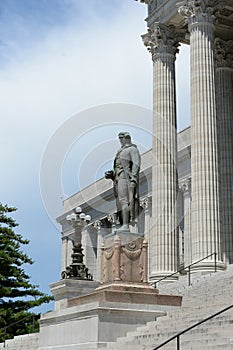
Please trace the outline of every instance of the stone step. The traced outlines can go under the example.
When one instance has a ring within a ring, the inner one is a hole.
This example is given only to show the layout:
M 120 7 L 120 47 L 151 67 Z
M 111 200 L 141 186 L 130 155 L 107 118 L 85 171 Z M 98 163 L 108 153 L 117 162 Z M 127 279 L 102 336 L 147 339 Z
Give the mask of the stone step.
M 147 338 L 151 337 L 153 338 L 158 336 L 158 335 L 162 336 L 165 334 L 166 339 L 176 333 L 177 333 L 184 328 L 180 327 L 183 326 L 183 322 L 169 323 L 168 328 L 163 324 L 161 328 L 155 321 L 154 324 L 151 322 L 147 329 L 138 327 L 137 331 L 129 333 L 127 337 L 118 338 L 118 342 L 123 342 L 127 340 L 131 341 L 135 340 L 139 341 L 141 339 L 145 340 Z M 229 315 L 224 317 L 213 319 L 199 326 L 190 332 L 199 333 L 204 333 L 212 331 L 217 332 L 219 331 L 220 327 L 223 334 L 224 328 L 225 326 L 226 334 L 231 335 L 232 331 L 233 317 Z M 172 331 L 169 335 L 169 329 L 173 329 L 173 333 Z M 189 326 L 193 324 L 197 322 L 190 322 Z M 229 329 L 226 328 L 229 325 Z
M 144 326 L 137 327 L 136 331 L 127 333 L 126 337 L 118 338 L 116 343 L 106 348 L 113 350 L 143 350 L 151 350 L 156 346 L 179 332 L 228 306 L 233 300 L 233 265 L 225 272 L 219 272 L 206 275 L 196 274 L 192 276 L 192 286 L 187 286 L 187 276 L 182 276 L 178 281 L 159 287 L 160 294 L 168 294 L 179 295 L 178 291 L 182 291 L 183 298 L 183 302 L 181 307 L 176 308 L 176 310 L 168 310 L 167 315 L 159 318 L 155 322 L 150 322 Z M 232 309 L 212 319 L 183 335 L 181 337 L 182 350 L 213 350 L 222 349 L 226 350 L 233 349 L 233 344 L 232 340 L 233 334 L 233 309 Z M 162 348 L 162 350 L 176 350 L 176 340 Z

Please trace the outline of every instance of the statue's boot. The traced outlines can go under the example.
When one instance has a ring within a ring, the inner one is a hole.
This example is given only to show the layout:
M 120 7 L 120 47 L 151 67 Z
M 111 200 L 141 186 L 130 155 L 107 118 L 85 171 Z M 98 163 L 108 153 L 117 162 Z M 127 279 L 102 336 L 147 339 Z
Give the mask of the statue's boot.
M 123 225 L 118 229 L 116 230 L 119 231 L 126 231 L 130 232 L 129 226 L 130 216 L 128 207 L 124 207 L 126 208 L 123 208 L 121 212 L 122 216 Z

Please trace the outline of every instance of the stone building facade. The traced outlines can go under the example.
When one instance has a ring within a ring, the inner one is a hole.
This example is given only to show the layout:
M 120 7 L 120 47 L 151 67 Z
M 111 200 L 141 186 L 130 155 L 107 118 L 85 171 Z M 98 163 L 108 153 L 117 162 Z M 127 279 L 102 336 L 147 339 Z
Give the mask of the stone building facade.
M 153 141 L 152 150 L 143 155 L 143 163 L 141 175 L 141 213 L 138 230 L 143 230 L 149 244 L 149 276 L 151 281 L 168 276 L 183 264 L 187 265 L 209 256 L 194 267 L 199 270 L 223 269 L 233 261 L 233 224 L 232 220 L 233 192 L 233 70 L 233 6 L 231 0 L 193 0 L 189 1 L 161 0 L 140 0 L 148 7 L 147 32 L 141 37 L 152 57 L 153 71 Z M 83 234 L 83 242 L 86 249 L 85 255 L 90 267 L 97 279 L 99 275 L 98 253 L 103 235 L 114 228 L 114 214 L 115 210 L 111 186 L 102 179 L 64 202 L 64 213 L 58 219 L 62 226 L 63 255 L 62 269 L 68 263 L 71 246 L 71 242 L 68 237 L 70 229 L 65 222 L 65 217 L 76 205 L 81 205 L 86 212 L 92 216 L 94 222 Z M 175 80 L 176 76 L 175 61 L 181 42 L 190 45 L 191 128 L 177 135 L 176 98 Z M 179 145 L 185 140 L 183 147 Z

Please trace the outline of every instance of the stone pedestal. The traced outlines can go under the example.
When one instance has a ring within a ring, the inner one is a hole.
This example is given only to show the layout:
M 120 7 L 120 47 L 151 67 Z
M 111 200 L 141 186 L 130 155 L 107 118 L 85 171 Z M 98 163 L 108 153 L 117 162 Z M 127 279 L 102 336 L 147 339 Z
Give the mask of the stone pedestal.
M 121 282 L 121 281 L 105 284 L 88 294 L 72 298 L 68 298 L 74 293 L 76 283 L 76 291 L 82 293 L 86 288 L 90 288 L 95 282 L 89 281 L 90 285 L 85 285 L 80 281 L 73 282 L 66 280 L 52 285 L 51 289 L 55 297 L 55 304 L 58 303 L 54 312 L 50 312 L 41 316 L 40 323 L 39 350 L 58 350 L 62 349 L 75 350 L 88 350 L 105 348 L 109 342 L 114 342 L 119 337 L 125 336 L 127 332 L 135 330 L 137 326 L 143 325 L 150 321 L 154 321 L 158 317 L 166 315 L 167 309 L 171 310 L 181 305 L 182 296 L 166 295 L 160 295 L 157 290 L 145 283 Z M 62 294 L 67 304 L 62 303 Z M 70 295 L 65 294 L 66 289 Z
M 148 322 L 153 321 L 158 317 L 166 315 L 166 311 L 181 305 L 182 297 L 171 295 L 160 295 L 158 291 L 147 283 L 147 244 L 142 234 L 125 232 L 120 232 L 105 236 L 102 248 L 102 269 L 101 283 L 85 280 L 66 279 L 52 284 L 51 289 L 55 299 L 55 311 L 42 315 L 40 322 L 39 350 L 56 350 L 60 349 L 75 350 L 85 350 L 105 348 L 109 342 L 114 342 L 119 337 L 125 336 L 127 332 L 135 330 L 137 326 L 144 325 Z
M 148 244 L 144 239 L 142 234 L 135 234 L 127 232 L 122 232 L 115 234 L 106 236 L 104 243 L 102 245 L 102 253 L 101 284 L 106 283 L 118 281 L 140 283 L 138 282 L 147 283 L 147 248 Z
M 59 311 L 46 314 L 41 317 L 40 324 L 40 335 L 39 350 L 59 350 L 63 349 L 72 350 L 85 350 L 105 348 L 108 343 L 115 341 L 118 337 L 126 335 L 127 332 L 135 330 L 137 326 L 142 325 L 150 321 L 154 321 L 157 317 L 165 315 L 166 306 L 160 305 L 153 305 L 114 301 L 108 301 L 108 295 L 105 300 L 93 301 L 91 296 L 89 301 L 82 298 L 72 301 L 73 306 Z M 79 303 L 82 299 L 83 305 L 74 305 Z M 123 293 L 125 297 L 128 294 Z

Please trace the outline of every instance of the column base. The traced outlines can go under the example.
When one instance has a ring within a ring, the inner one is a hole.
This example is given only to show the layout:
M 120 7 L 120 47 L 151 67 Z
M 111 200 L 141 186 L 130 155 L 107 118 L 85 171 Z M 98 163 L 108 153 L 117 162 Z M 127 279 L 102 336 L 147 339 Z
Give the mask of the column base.
M 191 267 L 191 272 L 193 273 L 198 272 L 202 272 L 203 274 L 218 271 L 225 271 L 227 267 L 227 266 L 224 262 L 220 261 L 216 261 L 216 265 L 215 262 L 212 260 L 205 260 L 207 261 L 203 261 L 192 266 Z
M 172 276 L 169 276 L 174 272 L 167 272 L 163 271 L 165 272 L 152 272 L 149 278 L 149 282 L 150 284 L 157 283 L 171 283 L 177 281 L 179 277 L 179 273 L 177 273 Z

